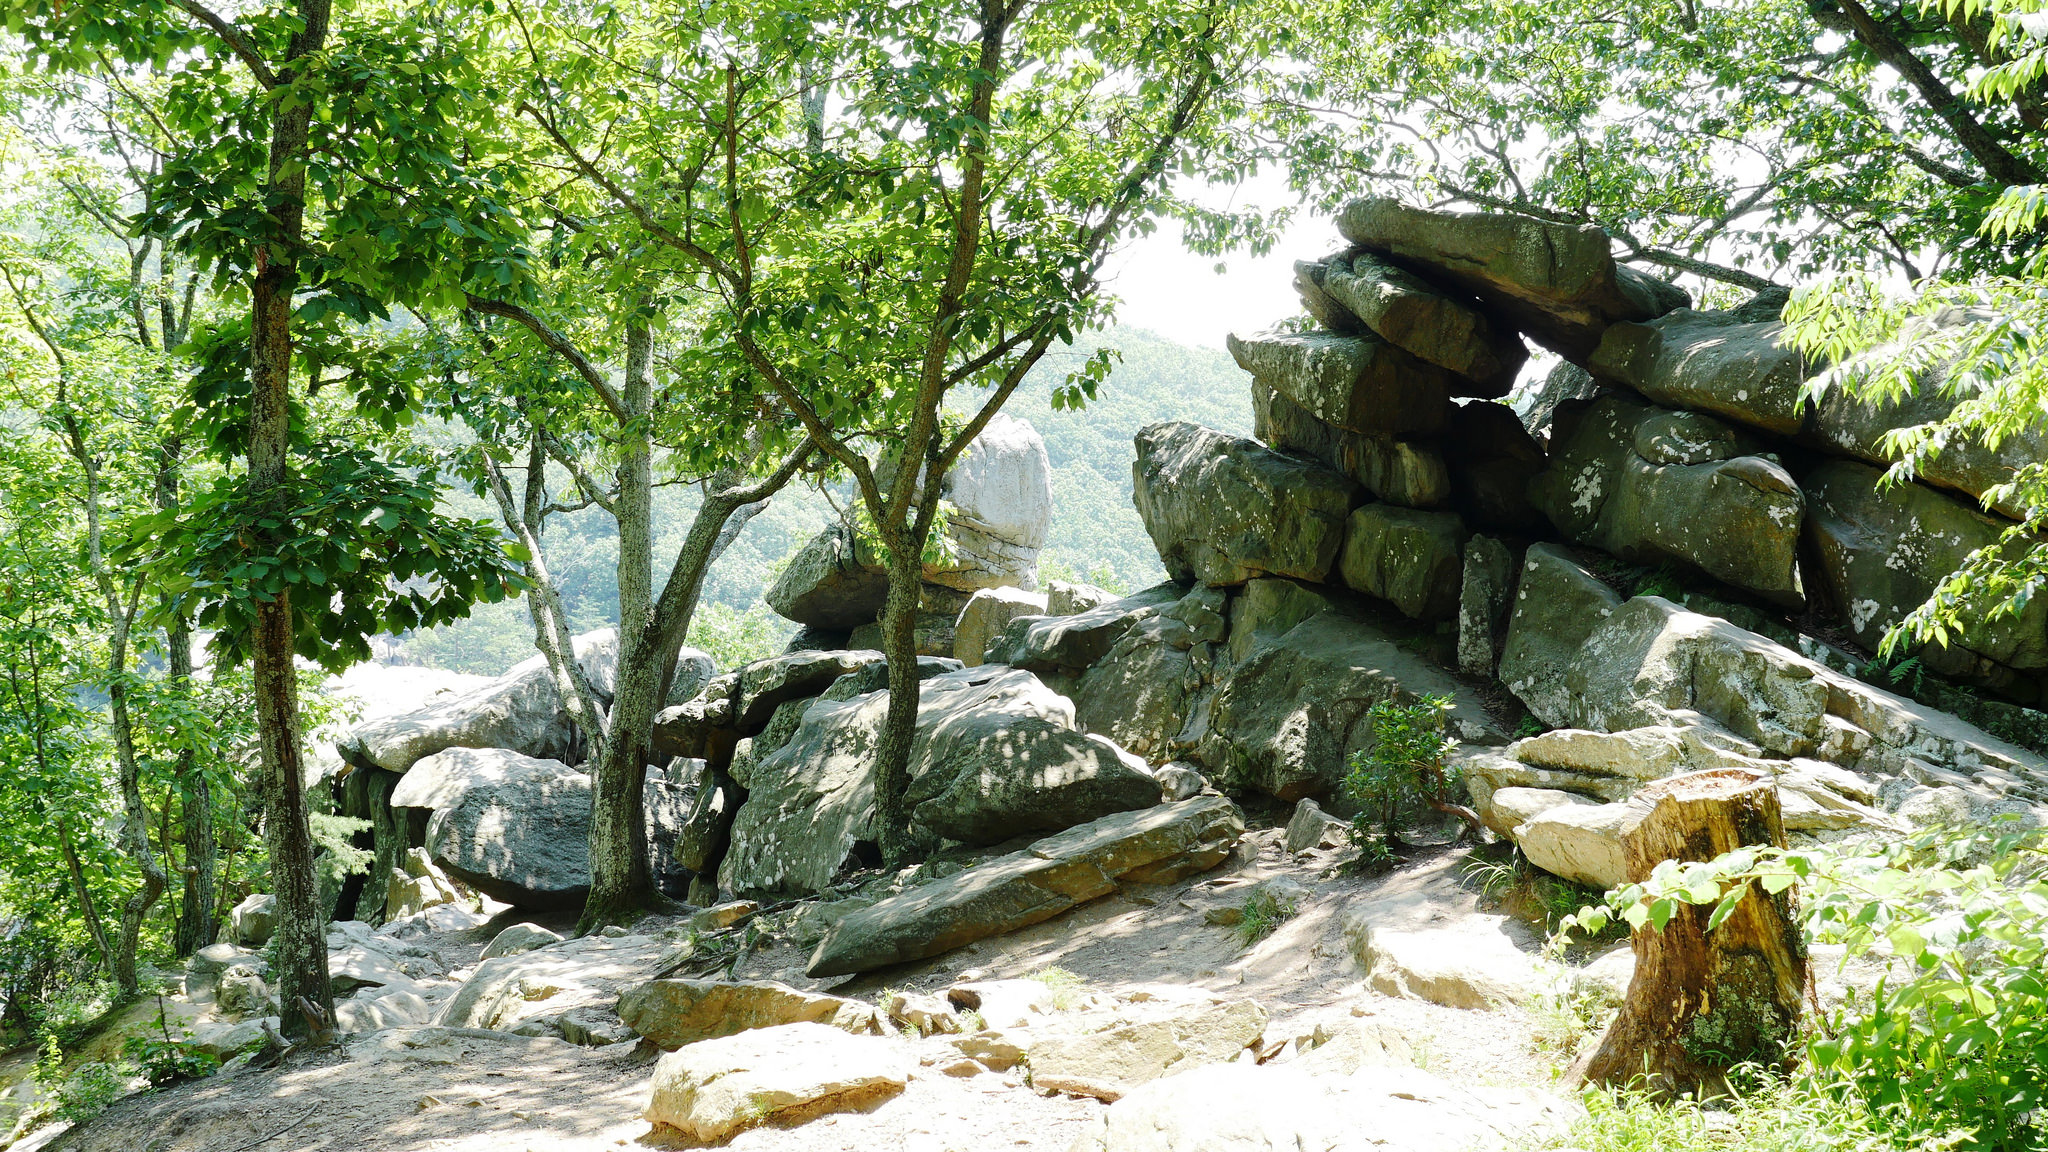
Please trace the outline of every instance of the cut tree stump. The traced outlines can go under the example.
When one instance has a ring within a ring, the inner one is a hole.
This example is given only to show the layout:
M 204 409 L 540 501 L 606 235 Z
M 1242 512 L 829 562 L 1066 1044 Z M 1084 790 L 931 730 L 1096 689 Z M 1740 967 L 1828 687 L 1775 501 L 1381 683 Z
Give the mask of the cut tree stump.
M 1647 925 L 1632 933 L 1635 973 L 1619 1016 L 1571 1071 L 1572 1082 L 1643 1089 L 1664 1097 L 1726 1095 L 1728 1070 L 1743 1063 L 1782 1068 L 1798 1028 L 1809 975 L 1804 940 L 1795 919 L 1792 890 L 1771 895 L 1753 886 L 1718 929 L 1706 930 L 1714 905 L 1681 904 L 1661 932 Z M 1646 785 L 1629 801 L 1639 813 L 1623 841 L 1631 882 L 1643 882 L 1662 860 L 1707 861 L 1741 847 L 1785 845 L 1780 802 L 1774 780 L 1753 770 L 1734 768 L 1690 773 Z

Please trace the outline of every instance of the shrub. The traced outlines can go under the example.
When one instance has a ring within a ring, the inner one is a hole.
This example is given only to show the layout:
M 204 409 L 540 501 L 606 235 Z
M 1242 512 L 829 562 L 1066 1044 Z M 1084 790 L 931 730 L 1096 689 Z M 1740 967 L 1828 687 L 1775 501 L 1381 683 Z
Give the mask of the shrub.
M 2048 928 L 2048 838 L 2041 829 L 1975 826 L 1931 831 L 1884 847 L 1849 845 L 1806 851 L 1744 849 L 1705 863 L 1664 862 L 1645 883 L 1610 892 L 1608 906 L 1584 910 L 1566 927 L 1600 927 L 1615 913 L 1634 927 L 1662 928 L 1680 902 L 1717 905 L 1709 926 L 1718 926 L 1753 883 L 1773 893 L 1798 884 L 1803 922 L 1810 939 L 1843 943 L 1850 956 L 1884 952 L 1903 972 L 1879 984 L 1865 1002 L 1852 1001 L 1818 1024 L 1806 1045 L 1808 1087 L 1860 1105 L 1870 1117 L 1898 1127 L 1924 1143 L 2007 1152 L 2040 1148 L 2048 1130 Z
M 1248 947 L 1270 935 L 1284 922 L 1298 912 L 1297 901 L 1283 896 L 1264 886 L 1257 886 L 1249 893 L 1240 908 L 1241 916 L 1236 931 L 1241 943 Z
M 1374 704 L 1365 717 L 1373 737 L 1371 746 L 1353 754 L 1343 787 L 1355 810 L 1351 835 L 1368 861 L 1391 859 L 1400 819 L 1419 804 L 1446 811 L 1463 811 L 1453 800 L 1460 776 L 1445 761 L 1458 742 L 1445 735 L 1445 720 L 1453 704 L 1444 696 L 1428 695 L 1409 705 L 1390 700 Z

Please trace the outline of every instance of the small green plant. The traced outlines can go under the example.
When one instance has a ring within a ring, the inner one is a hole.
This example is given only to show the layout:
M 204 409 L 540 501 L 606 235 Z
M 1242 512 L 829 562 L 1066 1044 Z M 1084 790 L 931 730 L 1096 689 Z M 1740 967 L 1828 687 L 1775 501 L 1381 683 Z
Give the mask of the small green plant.
M 1591 1152 L 1663 1152 L 1711 1148 L 1719 1152 L 1939 1152 L 1956 1146 L 1953 1140 L 1916 1140 L 1898 1132 L 1853 1099 L 1821 1088 L 1810 1080 L 1777 1081 L 1751 1076 L 1738 1078 L 1739 1095 L 1707 1106 L 1689 1098 L 1666 1102 L 1641 1093 L 1588 1090 L 1580 1096 L 1586 1113 L 1567 1131 L 1542 1140 L 1533 1147 Z
M 46 1033 L 41 1054 L 30 1072 L 45 1094 L 48 1118 L 79 1125 L 97 1116 L 122 1095 L 126 1088 L 121 1071 L 113 1065 L 102 1063 L 86 1063 L 66 1070 L 63 1050 L 55 1033 Z
M 1653 595 L 1675 600 L 1683 595 L 1683 589 L 1674 570 L 1665 565 L 1645 572 L 1635 582 L 1630 596 Z
M 219 1061 L 212 1055 L 202 1051 L 183 1037 L 173 1037 L 160 997 L 157 1023 L 158 1035 L 136 1035 L 125 1041 L 122 1049 L 124 1058 L 135 1066 L 153 1088 L 208 1076 L 218 1069 Z
M 1356 811 L 1352 821 L 1352 840 L 1369 859 L 1391 860 L 1401 816 L 1418 804 L 1459 817 L 1475 834 L 1480 826 L 1476 815 L 1453 799 L 1462 780 L 1455 768 L 1447 764 L 1447 758 L 1458 742 L 1445 734 L 1446 718 L 1453 705 L 1448 697 L 1428 694 L 1410 705 L 1387 699 L 1372 706 L 1365 717 L 1373 737 L 1371 746 L 1353 754 L 1343 786 Z
M 1297 902 L 1263 886 L 1257 886 L 1249 893 L 1240 907 L 1241 917 L 1236 927 L 1236 933 L 1241 943 L 1248 947 L 1271 935 L 1281 924 L 1298 912 Z
M 1027 975 L 1027 979 L 1036 980 L 1046 985 L 1052 992 L 1055 1009 L 1064 1011 L 1074 1008 L 1080 1003 L 1082 996 L 1081 990 L 1086 981 L 1074 972 L 1055 966 L 1049 966 Z
M 1919 657 L 1910 657 L 1892 664 L 1881 654 L 1865 663 L 1857 674 L 1860 680 L 1883 687 L 1893 688 L 1916 698 L 1930 694 L 1930 686 L 1926 666 Z
M 1512 732 L 1512 736 L 1517 739 L 1521 739 L 1539 735 L 1547 730 L 1544 724 L 1533 715 L 1525 714 L 1517 724 Z

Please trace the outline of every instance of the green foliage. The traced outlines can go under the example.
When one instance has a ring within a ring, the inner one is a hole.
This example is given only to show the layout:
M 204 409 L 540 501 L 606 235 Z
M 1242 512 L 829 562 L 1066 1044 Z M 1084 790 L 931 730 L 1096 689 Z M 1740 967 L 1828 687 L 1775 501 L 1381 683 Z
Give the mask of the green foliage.
M 1045 985 L 1051 991 L 1054 1009 L 1064 1011 L 1077 1007 L 1082 1002 L 1086 980 L 1078 974 L 1057 966 L 1049 966 L 1026 974 L 1025 978 L 1037 981 Z
M 1681 904 L 1714 905 L 1709 928 L 1719 925 L 1754 890 L 1777 893 L 1797 884 L 1804 926 L 1812 940 L 1844 943 L 1848 956 L 1895 956 L 1894 969 L 1866 1003 L 1852 1002 L 1822 1023 L 1806 1047 L 1816 1084 L 1852 1096 L 1885 1122 L 1930 1140 L 1961 1131 L 1965 1147 L 2011 1152 L 2038 1147 L 2040 1113 L 2048 1087 L 2048 831 L 1977 825 L 1932 831 L 1884 847 L 1798 851 L 1746 848 L 1706 863 L 1661 863 L 1645 883 L 1615 889 L 1605 906 L 1585 909 L 1564 928 L 1601 928 L 1616 914 L 1633 928 L 1662 929 Z
M 1284 897 L 1264 886 L 1256 886 L 1240 906 L 1241 918 L 1235 930 L 1241 944 L 1248 947 L 1271 935 L 1283 923 L 1298 913 L 1298 906 L 1295 899 Z
M 88 1063 L 66 1068 L 62 1049 L 55 1034 L 45 1038 L 41 1052 L 32 1070 L 32 1075 L 48 1099 L 51 1119 L 78 1125 L 97 1117 L 126 1091 L 125 1079 L 117 1067 L 104 1063 Z
M 1641 1093 L 1588 1090 L 1580 1096 L 1586 1112 L 1566 1133 L 1541 1141 L 1536 1147 L 1584 1152 L 1673 1152 L 1680 1149 L 1712 1148 L 1732 1152 L 1929 1152 L 1953 1146 L 1945 1140 L 1922 1141 L 1885 1123 L 1850 1094 L 1828 1091 L 1809 1081 L 1775 1082 L 1751 1082 L 1734 1099 L 1716 1101 L 1711 1108 L 1689 1098 L 1666 1102 Z
M 780 654 L 794 632 L 793 626 L 759 602 L 741 612 L 725 604 L 712 602 L 700 604 L 692 620 L 688 643 L 708 653 L 720 669 L 736 669 L 758 660 Z
M 1445 721 L 1453 705 L 1447 697 L 1427 695 L 1410 704 L 1388 699 L 1373 705 L 1365 717 L 1372 733 L 1372 745 L 1353 754 L 1343 786 L 1356 812 L 1352 822 L 1352 840 L 1374 860 L 1390 859 L 1401 817 L 1418 803 L 1449 798 L 1459 783 L 1458 774 L 1444 762 L 1458 741 L 1445 735 Z
M 218 1070 L 220 1062 L 214 1056 L 199 1049 L 185 1038 L 173 1036 L 160 1004 L 157 1022 L 158 1033 L 132 1036 L 123 1043 L 123 1058 L 135 1066 L 152 1087 L 163 1087 L 187 1080 L 203 1078 Z

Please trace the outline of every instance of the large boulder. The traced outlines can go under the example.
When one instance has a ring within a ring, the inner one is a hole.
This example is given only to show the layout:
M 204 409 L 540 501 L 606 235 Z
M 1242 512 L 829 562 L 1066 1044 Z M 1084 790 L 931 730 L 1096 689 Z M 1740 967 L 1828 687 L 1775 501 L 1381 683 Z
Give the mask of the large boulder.
M 1350 432 L 1322 421 L 1293 400 L 1256 377 L 1251 385 L 1255 437 L 1273 447 L 1311 457 L 1356 481 L 1381 500 L 1410 507 L 1434 507 L 1446 503 L 1452 495 L 1451 480 L 1442 452 L 1434 442 L 1402 440 Z
M 943 564 L 925 566 L 925 581 L 965 591 L 1009 585 L 1027 589 L 1036 587 L 1037 556 L 1047 541 L 1052 507 L 1051 468 L 1043 439 L 1028 421 L 998 412 L 966 448 L 946 476 L 941 492 L 949 505 L 945 531 L 953 545 L 953 557 Z
M 1523 417 L 1524 426 L 1539 445 L 1547 445 L 1550 439 L 1554 418 L 1560 406 L 1568 401 L 1594 399 L 1605 389 L 1584 368 L 1567 360 L 1559 359 L 1529 399 Z
M 451 698 L 443 696 L 416 710 L 388 716 L 356 726 L 338 746 L 344 759 L 361 767 L 404 773 L 419 759 L 450 748 L 504 748 L 537 758 L 576 762 L 581 752 L 582 738 L 564 709 L 544 657 L 538 655 L 520 663 L 495 680 Z M 607 629 L 576 636 L 572 642 L 579 664 L 601 698 L 608 703 L 616 679 L 617 641 L 615 632 Z
M 911 1050 L 887 1038 L 855 1036 L 820 1023 L 796 1023 L 746 1032 L 690 1045 L 664 1055 L 654 1067 L 650 1100 L 643 1114 L 658 1130 L 673 1129 L 693 1145 L 717 1144 L 748 1128 L 768 1122 L 793 1122 L 826 1114 L 867 1108 L 902 1091 L 917 1067 Z
M 274 895 L 266 893 L 255 893 L 246 897 L 231 909 L 229 920 L 229 935 L 234 942 L 245 947 L 261 947 L 269 941 L 275 930 L 276 922 L 276 904 Z
M 611 1008 L 623 992 L 646 981 L 648 973 L 656 969 L 673 946 L 655 937 L 636 935 L 616 937 L 594 935 L 555 943 L 539 949 L 484 960 L 441 1009 L 435 1023 L 444 1027 L 548 1034 L 550 1026 L 572 1011 L 594 1007 Z
M 1690 303 L 1681 289 L 1614 262 L 1610 237 L 1595 225 L 1573 226 L 1511 213 L 1470 213 L 1414 208 L 1381 196 L 1350 200 L 1338 213 L 1338 228 L 1348 241 L 1473 295 L 1527 337 L 1569 359 L 1581 361 L 1596 348 L 1606 328 L 1617 321 L 1646 321 Z
M 1027 833 L 1059 830 L 1109 813 L 1155 804 L 1158 784 L 1108 742 L 1079 731 L 1071 701 L 1051 691 L 1027 671 L 990 667 L 934 676 L 923 683 L 906 800 L 913 835 L 985 846 Z M 749 797 L 737 814 L 720 876 L 723 887 L 741 894 L 817 892 L 832 883 L 858 842 L 873 842 L 874 756 L 889 703 L 886 691 L 840 700 L 823 699 L 809 707 L 790 742 L 748 769 Z
M 877 619 L 887 598 L 887 574 L 846 524 L 833 524 L 821 531 L 796 552 L 763 597 L 771 609 L 786 618 L 814 628 L 846 630 Z
M 859 1001 L 800 991 L 776 982 L 681 979 L 657 979 L 631 987 L 620 995 L 617 1008 L 620 1018 L 634 1032 L 666 1050 L 749 1030 L 805 1022 L 827 1024 L 855 1033 L 872 1032 L 876 1026 L 875 1008 Z
M 1456 395 L 1502 396 L 1508 392 L 1529 353 L 1514 331 L 1503 328 L 1470 301 L 1432 285 L 1414 273 L 1366 252 L 1349 258 L 1335 257 L 1326 261 L 1321 286 L 1328 297 L 1345 307 L 1377 335 L 1417 357 L 1454 373 L 1462 383 L 1453 387 Z
M 1243 832 L 1242 817 L 1234 805 L 1222 796 L 1204 796 L 1108 816 L 1033 843 L 1029 848 L 896 895 L 840 919 L 819 943 L 806 972 L 814 978 L 846 974 L 927 958 L 985 937 L 1014 931 L 1115 891 L 1119 882 L 1169 883 L 1214 867 L 1230 854 Z
M 1226 650 L 1232 663 L 1241 662 L 1259 645 L 1280 639 L 1303 620 L 1342 605 L 1342 594 L 1338 589 L 1281 578 L 1261 578 L 1247 582 L 1230 601 L 1230 623 Z
M 1562 410 L 1553 435 L 1550 467 L 1532 482 L 1532 499 L 1566 537 L 1641 563 L 1677 563 L 1793 609 L 1805 604 L 1796 561 L 1805 501 L 1799 487 L 1780 464 L 1752 452 L 1747 437 L 1710 416 L 1651 408 L 1614 396 Z
M 1923 603 L 1972 552 L 1998 544 L 2008 524 L 1974 510 L 1953 497 L 1913 482 L 1883 485 L 1881 469 L 1839 459 L 1823 463 L 1805 476 L 1805 487 L 1811 507 L 1808 530 L 1820 583 L 1859 643 L 1874 650 L 1890 628 Z M 1968 612 L 1951 645 L 1928 654 L 1929 662 L 1947 672 L 1968 673 L 1973 655 L 2025 672 L 2048 668 L 2048 598 L 2036 597 L 2019 615 L 1990 616 L 1987 602 Z
M 1327 332 L 1294 333 L 1273 331 L 1227 337 L 1227 346 L 1239 366 L 1326 423 L 1351 432 L 1392 437 L 1427 436 L 1443 430 L 1448 413 L 1453 378 L 1448 372 L 1418 359 L 1371 332 L 1349 337 Z
M 1330 469 L 1268 449 L 1260 444 L 1182 422 L 1170 422 L 1142 428 L 1135 437 L 1134 502 L 1170 576 L 1228 586 L 1265 574 L 1321 581 L 1328 576 L 1341 543 L 1345 517 L 1358 501 L 1358 485 Z
M 1087 731 L 1105 736 L 1126 750 L 1156 764 L 1172 758 L 1197 696 L 1209 682 L 1217 664 L 1218 647 L 1228 628 L 1224 590 L 1199 585 L 1178 602 L 1133 624 L 1101 660 L 1084 673 L 1072 691 L 1078 721 Z
M 1571 708 L 1564 677 L 1592 631 L 1622 603 L 1622 598 L 1557 544 L 1539 543 L 1527 548 L 1513 599 L 1509 624 L 1498 667 L 1498 678 L 1541 719 L 1554 723 Z
M 955 623 L 953 656 L 969 668 L 982 664 L 990 644 L 1000 636 L 1011 620 L 1027 615 L 1048 616 L 1048 599 L 1046 594 L 1005 587 L 977 590 L 962 609 Z
M 1476 700 L 1449 674 L 1403 648 L 1373 625 L 1334 609 L 1307 618 L 1281 636 L 1259 645 L 1223 679 L 1210 708 L 1209 731 L 1193 757 L 1230 787 L 1259 792 L 1289 801 L 1308 796 L 1324 799 L 1336 797 L 1351 754 L 1372 744 L 1364 716 L 1373 704 L 1386 700 L 1410 701 L 1428 693 L 1454 698 L 1450 727 L 1455 737 L 1482 742 L 1500 742 L 1501 736 Z
M 517 906 L 542 909 L 580 906 L 589 889 L 588 846 L 592 778 L 559 762 L 497 749 L 441 753 L 426 762 L 417 787 L 409 788 L 410 776 L 394 794 L 394 806 L 431 809 L 426 828 L 426 849 L 436 865 L 485 894 Z M 688 812 L 681 792 L 663 781 L 648 780 L 644 799 L 650 842 L 659 846 L 675 839 Z
M 1457 515 L 1374 503 L 1355 509 L 1349 517 L 1338 567 L 1344 583 L 1355 590 L 1388 601 L 1409 617 L 1433 621 L 1450 617 L 1458 608 L 1463 547 L 1470 534 Z

